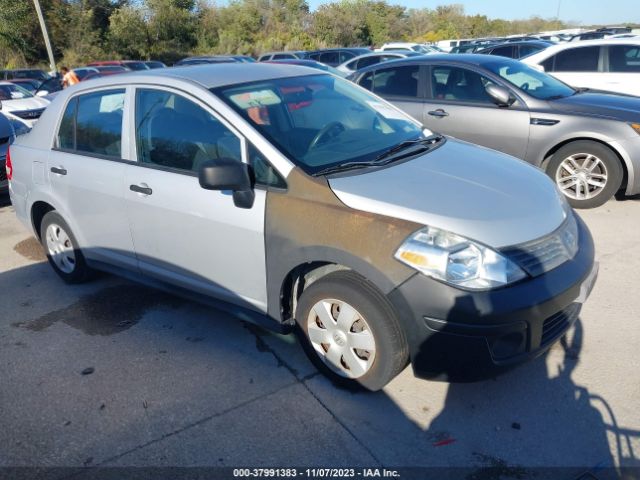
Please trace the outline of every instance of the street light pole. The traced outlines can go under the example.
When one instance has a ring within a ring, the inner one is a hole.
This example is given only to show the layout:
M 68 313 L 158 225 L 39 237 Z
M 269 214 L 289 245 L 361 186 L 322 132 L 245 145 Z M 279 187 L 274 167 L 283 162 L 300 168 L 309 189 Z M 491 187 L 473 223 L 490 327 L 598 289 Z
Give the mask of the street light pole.
M 51 71 L 56 71 L 56 67 L 52 49 L 51 44 L 43 15 L 39 1 L 40 0 L 34 0 L 34 3 L 43 35 L 49 59 Z
M 560 9 L 561 5 L 561 0 L 558 0 L 558 4 L 557 11 L 556 19 L 559 20 Z

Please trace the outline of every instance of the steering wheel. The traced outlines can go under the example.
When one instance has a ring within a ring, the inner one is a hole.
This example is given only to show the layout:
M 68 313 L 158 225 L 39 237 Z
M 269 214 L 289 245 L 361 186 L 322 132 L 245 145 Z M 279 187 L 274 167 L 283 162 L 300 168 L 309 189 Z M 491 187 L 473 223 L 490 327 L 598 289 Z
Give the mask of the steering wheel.
M 333 121 L 325 125 L 314 137 L 309 146 L 308 150 L 311 151 L 312 150 L 326 141 L 325 137 L 335 130 L 336 133 L 331 136 L 336 136 L 346 130 L 345 126 L 341 122 L 337 121 Z
M 524 91 L 528 91 L 529 87 L 529 83 L 528 82 L 526 82 L 524 83 L 519 87 Z

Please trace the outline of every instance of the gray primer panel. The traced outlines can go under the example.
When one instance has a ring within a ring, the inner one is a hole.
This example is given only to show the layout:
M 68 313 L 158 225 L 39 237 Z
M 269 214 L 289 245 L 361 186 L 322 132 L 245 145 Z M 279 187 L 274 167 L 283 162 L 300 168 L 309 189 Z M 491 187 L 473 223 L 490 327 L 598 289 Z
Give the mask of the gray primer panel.
M 311 262 L 324 262 L 341 264 L 364 276 L 386 294 L 417 272 L 392 258 L 396 249 L 410 234 L 419 229 L 420 225 L 407 221 L 381 215 L 351 209 L 339 201 L 323 179 L 315 179 L 294 168 L 287 179 L 289 189 L 286 193 L 271 190 L 267 196 L 265 231 L 267 271 L 268 313 L 272 318 L 282 321 L 290 320 L 281 316 L 281 296 L 283 283 L 288 275 L 295 267 Z

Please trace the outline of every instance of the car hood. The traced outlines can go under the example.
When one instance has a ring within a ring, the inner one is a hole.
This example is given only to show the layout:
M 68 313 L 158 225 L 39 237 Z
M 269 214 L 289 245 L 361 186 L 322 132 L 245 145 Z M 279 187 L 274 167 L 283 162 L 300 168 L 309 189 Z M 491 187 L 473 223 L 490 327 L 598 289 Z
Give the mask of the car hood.
M 547 235 L 559 227 L 566 217 L 565 203 L 552 181 L 540 170 L 520 160 L 492 150 L 455 140 L 449 139 L 443 146 L 411 160 L 375 170 L 364 171 L 359 174 L 330 178 L 329 185 L 343 204 L 355 209 L 402 219 L 447 230 L 495 248 L 519 244 Z
M 10 112 L 13 111 L 22 111 L 38 109 L 47 107 L 49 104 L 51 102 L 41 97 L 33 96 L 35 97 L 17 99 L 11 100 L 2 100 L 2 109 Z
M 555 109 L 563 112 L 574 113 L 591 116 L 596 115 L 629 122 L 640 122 L 640 97 L 612 93 L 601 91 L 588 91 L 586 92 L 578 93 L 569 97 L 551 101 L 550 104 Z

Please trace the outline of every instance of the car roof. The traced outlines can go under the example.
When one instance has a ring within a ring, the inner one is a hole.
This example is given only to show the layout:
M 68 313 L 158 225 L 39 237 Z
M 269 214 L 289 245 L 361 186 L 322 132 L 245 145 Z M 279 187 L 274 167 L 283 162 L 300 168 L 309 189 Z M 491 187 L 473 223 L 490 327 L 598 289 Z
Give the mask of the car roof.
M 198 84 L 208 89 L 254 81 L 261 81 L 287 77 L 324 74 L 322 71 L 306 67 L 281 63 L 276 64 L 258 63 L 245 63 L 236 62 L 230 63 L 207 64 L 161 69 L 134 71 L 91 82 L 91 88 L 112 85 L 119 85 L 142 82 L 156 83 L 161 84 L 163 79 L 176 79 Z
M 517 65 L 521 63 L 517 60 L 506 57 L 502 57 L 487 55 L 472 53 L 474 54 L 433 54 L 392 60 L 366 67 L 357 72 L 361 72 L 383 68 L 387 68 L 394 65 L 405 65 L 444 63 L 451 63 L 468 65 L 473 66 L 480 66 L 490 62 L 494 62 L 498 59 L 502 61 L 512 62 Z
M 536 59 L 545 59 L 552 55 L 567 49 L 594 46 L 619 45 L 629 45 L 640 46 L 640 38 L 621 38 L 617 39 L 601 39 L 587 40 L 576 42 L 571 42 L 556 44 L 549 47 L 539 52 L 537 52 L 521 60 L 528 63 Z

